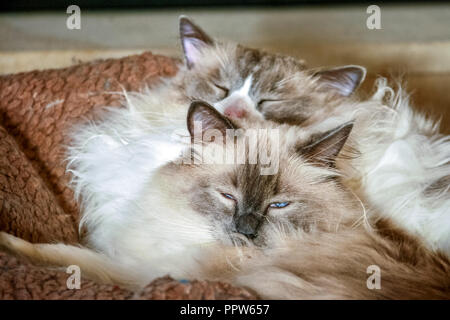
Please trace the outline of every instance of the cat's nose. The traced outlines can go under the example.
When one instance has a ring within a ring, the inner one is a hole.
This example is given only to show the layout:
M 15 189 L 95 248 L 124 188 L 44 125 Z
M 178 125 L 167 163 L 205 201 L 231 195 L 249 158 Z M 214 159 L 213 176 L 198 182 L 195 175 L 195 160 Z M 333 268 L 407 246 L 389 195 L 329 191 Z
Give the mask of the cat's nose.
M 246 110 L 241 105 L 237 104 L 233 104 L 225 108 L 224 113 L 225 116 L 232 118 L 241 118 L 245 117 L 246 113 Z
M 236 222 L 236 230 L 240 233 L 251 239 L 255 238 L 257 234 L 257 230 L 260 222 L 258 218 L 251 214 L 247 215 L 245 215 L 238 218 Z

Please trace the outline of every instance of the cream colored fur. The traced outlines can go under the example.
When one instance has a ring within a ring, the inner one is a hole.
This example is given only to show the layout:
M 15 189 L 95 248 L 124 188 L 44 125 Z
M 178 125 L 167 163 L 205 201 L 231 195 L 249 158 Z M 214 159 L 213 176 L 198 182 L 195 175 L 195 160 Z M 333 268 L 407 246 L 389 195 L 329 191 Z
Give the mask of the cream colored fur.
M 349 107 L 344 105 L 336 110 L 340 121 L 356 119 L 355 125 L 351 138 L 360 154 L 353 159 L 343 159 L 340 164 L 349 184 L 366 202 L 382 218 L 388 218 L 401 227 L 418 236 L 431 248 L 445 253 L 450 257 L 450 137 L 440 134 L 438 122 L 430 120 L 412 108 L 407 95 L 400 89 L 396 92 L 386 85 L 386 79 L 379 79 L 377 91 L 370 100 Z

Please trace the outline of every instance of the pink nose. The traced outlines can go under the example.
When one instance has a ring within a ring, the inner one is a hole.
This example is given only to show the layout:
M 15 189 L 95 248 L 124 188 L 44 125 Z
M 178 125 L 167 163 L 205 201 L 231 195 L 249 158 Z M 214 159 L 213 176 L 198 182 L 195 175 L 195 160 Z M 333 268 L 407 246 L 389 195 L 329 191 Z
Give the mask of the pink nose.
M 231 105 L 224 110 L 224 115 L 231 118 L 242 118 L 246 115 L 246 111 L 241 107 L 235 105 Z

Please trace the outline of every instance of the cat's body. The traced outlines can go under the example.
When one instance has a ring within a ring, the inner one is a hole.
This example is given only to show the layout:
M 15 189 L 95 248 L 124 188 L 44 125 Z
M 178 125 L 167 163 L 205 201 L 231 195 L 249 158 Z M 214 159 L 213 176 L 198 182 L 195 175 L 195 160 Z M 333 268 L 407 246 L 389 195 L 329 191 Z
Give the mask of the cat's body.
M 450 137 L 439 133 L 439 123 L 430 119 L 413 109 L 409 102 L 409 98 L 401 89 L 396 93 L 387 85 L 385 79 L 378 79 L 378 87 L 372 98 L 354 105 L 342 104 L 331 109 L 320 110 L 311 118 L 304 122 L 304 127 L 310 130 L 325 130 L 346 121 L 355 120 L 355 125 L 351 137 L 352 144 L 358 151 L 358 156 L 345 158 L 338 161 L 338 166 L 347 178 L 345 182 L 376 214 L 371 219 L 388 218 L 398 226 L 419 237 L 427 246 L 450 256 Z
M 373 98 L 358 105 L 352 141 L 356 141 L 360 156 L 349 161 L 343 161 L 341 167 L 353 191 L 357 192 L 379 215 L 372 218 L 387 218 L 392 221 L 399 227 L 419 237 L 428 247 L 446 254 L 450 257 L 450 137 L 439 133 L 438 123 L 413 110 L 409 102 L 408 96 L 401 91 L 395 94 L 386 86 L 384 81 L 380 81 L 378 89 Z M 387 92 L 392 96 L 380 103 Z
M 233 266 L 237 269 L 228 269 L 229 273 L 214 266 L 211 272 L 214 280 L 230 281 L 235 284 L 254 291 L 261 297 L 267 299 L 450 299 L 449 260 L 442 255 L 436 254 L 424 248 L 418 240 L 382 221 L 371 231 L 357 228 L 330 233 L 310 234 L 291 234 L 284 240 L 276 239 L 277 246 L 250 253 Z M 377 288 L 373 275 L 378 272 L 380 282 Z

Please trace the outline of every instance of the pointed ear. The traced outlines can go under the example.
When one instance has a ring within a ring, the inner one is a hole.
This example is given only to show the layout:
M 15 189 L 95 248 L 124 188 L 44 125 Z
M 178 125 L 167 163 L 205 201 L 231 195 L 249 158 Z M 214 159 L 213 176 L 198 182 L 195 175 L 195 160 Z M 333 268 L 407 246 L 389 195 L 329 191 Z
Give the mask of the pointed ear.
M 312 137 L 312 141 L 304 147 L 298 148 L 301 155 L 307 158 L 312 159 L 316 162 L 329 167 L 334 167 L 336 158 L 340 152 L 344 145 L 347 139 L 350 134 L 353 127 L 353 123 L 347 123 L 329 131 Z
M 318 78 L 323 87 L 321 87 L 325 90 L 332 90 L 336 92 L 342 96 L 348 96 L 352 94 L 360 85 L 364 81 L 366 74 L 366 70 L 364 67 L 355 65 L 350 65 L 324 70 L 318 71 L 313 75 Z
M 179 21 L 179 25 L 180 37 L 185 58 L 187 67 L 190 68 L 198 61 L 199 57 L 199 53 L 202 47 L 213 44 L 213 40 L 200 28 L 192 22 L 185 16 L 180 16 Z
M 227 129 L 234 129 L 233 124 L 225 117 L 213 107 L 207 103 L 203 101 L 193 101 L 190 106 L 188 111 L 187 120 L 187 124 L 189 132 L 192 138 L 193 136 L 200 133 L 200 132 L 193 130 L 201 124 L 201 132 L 202 136 L 208 130 L 219 130 L 225 137 Z

